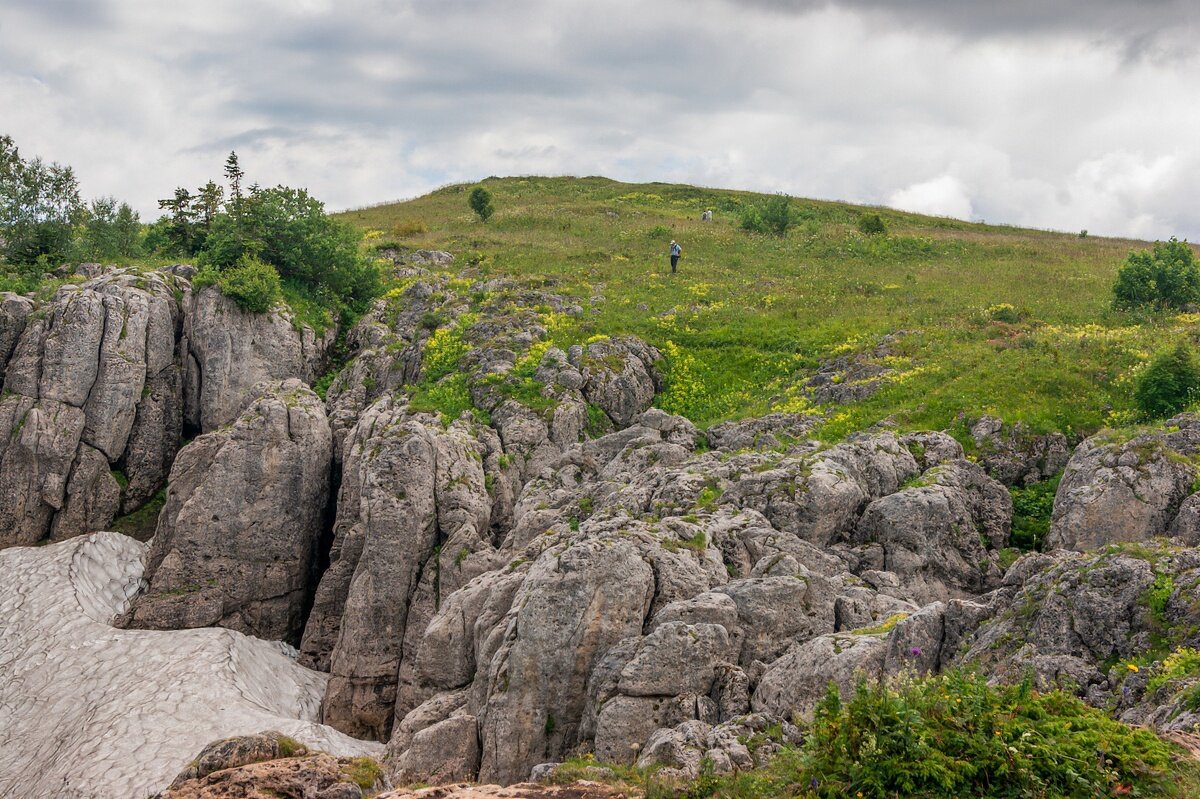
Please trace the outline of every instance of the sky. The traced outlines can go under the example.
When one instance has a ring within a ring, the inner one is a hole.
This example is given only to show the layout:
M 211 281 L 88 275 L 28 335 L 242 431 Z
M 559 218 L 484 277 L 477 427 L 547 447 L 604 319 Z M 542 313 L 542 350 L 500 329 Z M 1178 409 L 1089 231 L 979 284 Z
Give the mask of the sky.
M 1200 204 L 1192 199 L 1200 167 L 1200 62 L 1197 0 L 413 0 L 206 0 L 202 4 L 151 0 L 0 0 L 0 134 L 12 135 L 23 154 L 73 165 L 85 196 L 115 195 L 151 219 L 175 185 L 194 187 L 220 177 L 225 156 L 236 149 L 249 182 L 303 186 L 334 210 L 414 197 L 445 184 L 506 175 L 603 175 L 625 181 L 667 181 L 874 204 L 967 219 L 1106 235 L 1200 240 Z

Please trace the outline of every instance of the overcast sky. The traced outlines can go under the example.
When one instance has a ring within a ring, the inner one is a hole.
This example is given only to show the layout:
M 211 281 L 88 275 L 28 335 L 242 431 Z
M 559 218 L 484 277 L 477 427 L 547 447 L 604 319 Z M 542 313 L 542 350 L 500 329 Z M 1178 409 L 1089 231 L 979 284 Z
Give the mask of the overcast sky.
M 422 0 L 373 2 L 212 0 L 192 4 L 159 0 L 0 0 L 0 132 L 14 136 L 23 153 L 72 164 L 87 196 L 113 193 L 152 219 L 174 185 L 197 186 L 220 175 L 225 154 L 236 148 L 250 180 L 306 187 L 334 209 L 418 195 L 440 185 L 497 174 L 602 175 L 629 181 L 661 180 L 880 204 L 964 218 L 1102 234 L 1199 239 L 1200 83 L 1196 0 Z

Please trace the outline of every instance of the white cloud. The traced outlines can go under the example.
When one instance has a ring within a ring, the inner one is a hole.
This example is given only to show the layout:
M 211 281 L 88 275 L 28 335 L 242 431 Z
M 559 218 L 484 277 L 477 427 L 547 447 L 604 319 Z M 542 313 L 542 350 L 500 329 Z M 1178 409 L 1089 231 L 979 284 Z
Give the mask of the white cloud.
M 1114 234 L 1200 237 L 1200 206 L 1193 206 L 1182 178 L 1200 166 L 1193 130 L 1200 126 L 1200 107 L 1180 101 L 1200 79 L 1200 62 L 1161 46 L 1191 31 L 1175 0 L 1160 0 L 1171 35 L 1145 26 L 1118 35 L 1131 5 L 1113 0 L 1073 28 L 1070 14 L 1046 14 L 1031 0 L 1005 18 L 957 14 L 942 26 L 942 0 L 914 0 L 882 6 L 875 0 L 806 2 L 803 14 L 778 11 L 724 0 L 608 0 L 516 0 L 502 4 L 471 0 L 272 3 L 216 0 L 201 7 L 137 0 L 7 0 L 0 28 L 0 130 L 13 135 L 24 151 L 75 165 L 87 195 L 115 194 L 156 216 L 155 202 L 178 184 L 196 186 L 218 175 L 227 150 L 236 147 L 252 180 L 306 186 L 334 208 L 413 196 L 447 182 L 508 174 L 604 174 L 625 180 L 672 180 L 907 207 L 998 222 Z
M 889 198 L 887 204 L 899 209 L 918 213 L 959 218 L 969 220 L 973 217 L 972 203 L 963 184 L 955 176 L 943 175 L 929 180 L 914 184 L 892 194 Z

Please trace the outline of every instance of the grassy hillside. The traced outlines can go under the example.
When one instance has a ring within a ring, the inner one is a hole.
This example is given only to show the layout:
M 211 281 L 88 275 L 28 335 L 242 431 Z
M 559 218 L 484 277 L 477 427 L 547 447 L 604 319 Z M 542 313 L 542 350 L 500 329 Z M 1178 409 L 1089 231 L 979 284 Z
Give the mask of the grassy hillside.
M 795 200 L 801 221 L 784 239 L 739 231 L 738 210 L 762 195 L 661 184 L 632 185 L 599 178 L 510 178 L 485 180 L 497 210 L 489 223 L 478 222 L 466 204 L 470 186 L 451 186 L 412 201 L 341 213 L 380 244 L 450 250 L 458 255 L 452 271 L 554 283 L 558 291 L 579 297 L 587 312 L 581 319 L 556 319 L 551 326 L 556 343 L 569 344 L 599 334 L 633 333 L 660 348 L 668 357 L 669 385 L 658 404 L 702 424 L 778 410 L 815 410 L 802 383 L 824 359 L 869 352 L 884 335 L 907 330 L 883 363 L 893 369 L 883 389 L 869 399 L 832 408 L 819 433 L 830 440 L 890 416 L 903 428 L 952 427 L 959 414 L 993 413 L 1040 431 L 1059 430 L 1074 435 L 1134 421 L 1131 379 L 1149 356 L 1196 330 L 1200 316 L 1137 316 L 1111 311 L 1111 283 L 1125 255 L 1147 243 L 977 224 L 828 202 Z M 860 234 L 857 218 L 877 210 L 888 225 L 886 236 Z M 685 248 L 680 273 L 671 276 L 666 251 L 672 237 Z M 699 221 L 704 209 L 715 211 L 714 222 Z

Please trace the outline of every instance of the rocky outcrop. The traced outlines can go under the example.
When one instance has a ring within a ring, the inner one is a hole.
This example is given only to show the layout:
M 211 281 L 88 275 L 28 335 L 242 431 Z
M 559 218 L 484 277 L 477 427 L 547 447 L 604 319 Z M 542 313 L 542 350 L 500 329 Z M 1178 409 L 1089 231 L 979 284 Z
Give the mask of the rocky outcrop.
M 274 799 L 278 797 L 302 797 L 316 799 L 360 799 L 390 787 L 379 765 L 367 757 L 335 757 L 323 752 L 315 751 L 278 732 L 271 731 L 252 735 L 235 737 L 208 744 L 165 790 L 153 799 Z
M 1008 426 L 999 418 L 984 415 L 970 425 L 970 432 L 981 463 L 991 476 L 1007 486 L 1024 486 L 1050 478 L 1060 473 L 1066 466 L 1072 452 L 1067 437 L 1060 433 L 1037 435 L 1031 433 L 1020 422 Z
M 1184 501 L 1190 495 L 1199 470 L 1187 458 L 1200 450 L 1195 438 L 1200 435 L 1200 420 L 1185 415 L 1168 423 L 1168 432 L 1140 434 L 1126 441 L 1103 433 L 1083 441 L 1072 454 L 1056 494 L 1051 528 L 1046 541 L 1047 547 L 1083 551 L 1114 543 L 1143 541 L 1166 534 Z
M 182 411 L 179 331 L 188 284 L 164 273 L 115 270 L 83 283 L 64 285 L 44 307 L 34 311 L 29 301 L 9 295 L 0 307 L 0 350 L 8 351 L 0 405 L 0 546 L 35 543 L 48 537 L 59 540 L 107 526 L 119 512 L 137 509 L 163 485 L 178 442 Z
M 323 406 L 315 394 L 296 379 L 259 387 L 259 397 L 247 406 L 231 427 L 205 434 L 180 451 L 172 470 L 167 497 L 145 565 L 146 589 L 137 596 L 122 623 L 129 627 L 161 629 L 220 626 L 268 639 L 298 642 L 311 589 L 309 582 L 328 494 L 331 438 Z
M 0 383 L 3 383 L 4 377 L 8 362 L 12 356 L 28 321 L 35 309 L 35 304 L 31 299 L 9 292 L 0 292 Z
M 383 400 L 367 409 L 347 440 L 331 564 L 321 580 L 301 648 L 305 662 L 331 671 L 331 684 L 322 709 L 326 722 L 359 736 L 386 740 L 393 724 L 403 655 L 416 656 L 412 648 L 442 600 L 484 566 L 491 569 L 489 527 L 491 503 L 483 468 L 488 449 L 475 435 L 481 432 L 462 419 L 446 429 L 430 414 L 410 414 L 404 404 Z M 409 695 L 405 712 L 420 701 Z
M 311 385 L 326 369 L 329 349 L 336 336 L 334 327 L 319 334 L 308 326 L 297 324 L 290 310 L 284 306 L 265 314 L 243 311 L 214 285 L 192 293 L 187 311 L 184 332 L 187 353 L 185 387 L 186 421 L 196 431 L 209 432 L 234 421 L 252 398 L 253 388 L 264 381 L 298 378 Z
M 986 475 L 981 467 L 964 460 L 945 462 L 924 473 L 918 485 L 896 491 L 869 504 L 859 521 L 852 540 L 859 545 L 881 548 L 878 570 L 896 574 L 909 598 L 922 603 L 982 593 L 998 586 L 1001 578 L 997 552 L 1007 545 L 1012 520 L 1012 499 L 1006 488 Z

